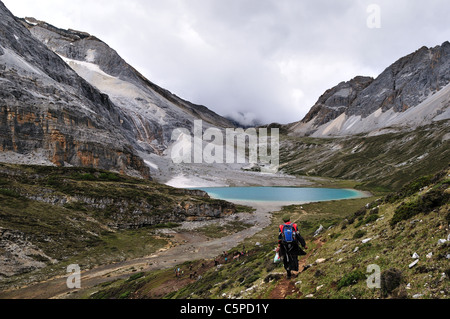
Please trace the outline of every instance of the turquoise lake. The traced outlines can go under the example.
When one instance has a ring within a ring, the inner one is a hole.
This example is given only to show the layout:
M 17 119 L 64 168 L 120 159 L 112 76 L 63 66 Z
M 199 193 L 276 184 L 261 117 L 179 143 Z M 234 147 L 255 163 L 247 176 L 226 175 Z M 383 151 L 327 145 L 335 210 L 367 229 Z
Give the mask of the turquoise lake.
M 365 197 L 365 193 L 350 189 L 313 188 L 279 187 L 208 187 L 204 188 L 194 188 L 207 192 L 212 198 L 233 201 L 247 201 L 270 202 L 306 203 L 311 202 L 326 201 L 348 199 Z

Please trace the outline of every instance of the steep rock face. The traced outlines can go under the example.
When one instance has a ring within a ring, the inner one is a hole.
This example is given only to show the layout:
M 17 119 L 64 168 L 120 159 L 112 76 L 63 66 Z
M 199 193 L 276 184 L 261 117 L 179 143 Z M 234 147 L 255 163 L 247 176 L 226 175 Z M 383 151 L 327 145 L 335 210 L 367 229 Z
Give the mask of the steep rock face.
M 447 87 L 450 82 L 450 43 L 446 42 L 439 46 L 432 48 L 423 47 L 415 52 L 400 59 L 390 66 L 374 80 L 366 77 L 358 77 L 348 82 L 344 82 L 329 90 L 322 96 L 302 121 L 291 124 L 289 128 L 291 133 L 318 137 L 351 135 L 376 131 L 391 127 L 414 129 L 416 127 L 429 124 L 433 122 L 450 118 L 449 102 L 450 94 Z M 423 119 L 419 119 L 418 112 Z
M 126 127 L 131 127 L 131 120 L 116 107 L 105 94 L 104 95 L 75 73 L 64 61 L 31 35 L 29 31 L 10 13 L 4 5 L 0 2 L 0 145 L 0 151 L 28 155 L 40 150 L 48 162 L 57 165 L 79 165 L 113 170 L 149 178 L 149 169 L 135 153 L 131 137 L 126 131 Z
M 313 120 L 315 125 L 322 125 L 336 118 L 347 110 L 357 97 L 360 92 L 373 82 L 373 78 L 359 76 L 347 82 L 342 82 L 335 87 L 326 91 L 319 99 L 302 121 L 306 123 Z
M 446 42 L 439 46 L 432 48 L 423 47 L 417 51 L 399 60 L 386 69 L 372 84 L 363 91 L 349 108 L 348 115 L 358 115 L 367 116 L 380 108 L 384 111 L 392 109 L 396 112 L 402 112 L 423 102 L 427 97 L 443 88 L 450 82 L 450 43 Z
M 203 106 L 193 104 L 183 100 L 148 80 L 119 56 L 116 51 L 97 38 L 86 33 L 72 30 L 62 30 L 46 23 L 32 18 L 25 18 L 20 21 L 30 30 L 32 34 L 50 49 L 62 57 L 70 67 L 91 84 L 110 97 L 113 102 L 131 119 L 130 133 L 138 143 L 145 151 L 160 155 L 170 144 L 173 129 L 178 128 L 192 129 L 194 120 L 201 119 L 205 121 L 205 127 L 212 126 L 226 128 L 235 126 L 232 122 L 216 114 Z
M 107 226 L 113 229 L 138 229 L 143 227 L 157 225 L 171 222 L 176 223 L 187 221 L 199 221 L 220 218 L 234 214 L 236 210 L 235 206 L 231 203 L 223 201 L 216 201 L 211 203 L 194 201 L 184 201 L 177 203 L 167 203 L 167 207 L 164 209 L 151 203 L 144 199 L 140 200 L 136 200 L 111 198 L 105 195 L 105 197 L 75 196 L 65 196 L 46 190 L 47 192 L 39 195 L 22 193 L 23 196 L 29 199 L 53 205 L 66 206 L 75 203 L 79 205 L 102 212 L 109 215 Z

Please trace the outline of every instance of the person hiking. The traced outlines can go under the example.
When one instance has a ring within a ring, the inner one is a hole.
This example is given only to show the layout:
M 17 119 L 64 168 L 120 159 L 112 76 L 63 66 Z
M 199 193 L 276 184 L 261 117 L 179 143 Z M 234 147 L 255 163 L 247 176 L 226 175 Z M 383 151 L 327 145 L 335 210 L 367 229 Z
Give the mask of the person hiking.
M 283 261 L 284 267 L 287 272 L 287 278 L 290 279 L 292 271 L 298 272 L 299 268 L 298 255 L 306 255 L 305 251 L 301 247 L 307 249 L 306 243 L 303 237 L 299 233 L 297 224 L 291 222 L 291 218 L 288 216 L 284 216 L 283 219 L 284 224 L 280 225 L 279 227 L 278 246 L 277 251 Z

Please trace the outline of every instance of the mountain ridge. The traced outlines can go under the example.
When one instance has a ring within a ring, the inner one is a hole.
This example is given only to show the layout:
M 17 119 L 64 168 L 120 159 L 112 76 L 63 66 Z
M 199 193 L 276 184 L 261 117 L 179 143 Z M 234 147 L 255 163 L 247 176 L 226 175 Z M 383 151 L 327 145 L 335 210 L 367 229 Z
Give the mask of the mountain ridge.
M 174 128 L 192 128 L 191 124 L 187 125 L 185 121 L 191 122 L 196 119 L 201 119 L 211 126 L 225 128 L 234 127 L 234 123 L 220 116 L 203 105 L 197 105 L 183 99 L 150 81 L 132 66 L 122 59 L 118 53 L 104 42 L 96 37 L 84 32 L 60 29 L 47 23 L 30 18 L 25 18 L 20 21 L 29 29 L 31 33 L 51 50 L 59 55 L 77 72 L 90 83 L 104 93 L 109 95 L 116 105 L 133 118 L 138 140 L 152 144 L 152 140 L 146 140 L 145 136 L 156 140 L 161 148 L 157 150 L 149 148 L 146 149 L 160 154 L 170 142 L 171 132 Z M 103 72 L 112 77 L 121 80 L 121 85 L 128 85 L 128 92 L 123 92 L 120 87 L 106 86 L 83 69 L 85 63 L 89 63 L 99 68 Z M 154 106 L 156 116 L 152 116 L 145 113 L 150 106 Z M 150 130 L 154 134 L 147 134 Z
M 373 115 L 377 118 L 382 114 L 390 112 L 389 116 L 379 120 L 387 122 L 398 115 L 416 107 L 446 87 L 450 82 L 450 44 L 447 40 L 442 45 L 429 48 L 425 46 L 406 56 L 399 59 L 388 67 L 376 79 L 358 76 L 348 82 L 343 82 L 325 92 L 301 121 L 289 124 L 288 128 L 292 134 L 320 137 L 345 136 L 371 132 L 389 127 L 389 124 L 381 124 L 377 126 L 365 120 Z M 450 119 L 450 113 L 448 106 L 450 98 L 448 94 L 444 105 L 436 109 L 438 119 Z M 418 124 L 410 128 L 432 123 L 433 119 Z M 359 90 L 355 90 L 354 86 L 358 79 L 361 83 Z M 409 128 L 401 122 L 395 124 L 400 128 Z

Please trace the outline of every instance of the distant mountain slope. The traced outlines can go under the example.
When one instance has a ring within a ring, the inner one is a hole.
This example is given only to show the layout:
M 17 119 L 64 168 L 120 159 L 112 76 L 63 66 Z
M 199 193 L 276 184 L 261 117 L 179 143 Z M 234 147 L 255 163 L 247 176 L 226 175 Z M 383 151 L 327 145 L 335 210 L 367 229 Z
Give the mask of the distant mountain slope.
M 290 125 L 289 129 L 292 134 L 320 137 L 352 135 L 371 132 L 388 128 L 413 128 L 437 121 L 450 119 L 450 89 L 448 85 L 450 81 L 450 43 L 446 42 L 439 46 L 432 48 L 423 47 L 415 52 L 400 59 L 389 67 L 376 79 L 357 77 L 351 81 L 342 83 L 327 91 L 318 101 L 302 121 Z
M 205 125 L 227 128 L 235 126 L 232 122 L 220 116 L 203 106 L 193 104 L 182 99 L 151 82 L 121 58 L 116 51 L 97 38 L 86 33 L 72 30 L 65 30 L 59 29 L 47 23 L 30 18 L 26 18 L 21 20 L 34 36 L 42 42 L 50 49 L 62 57 L 64 61 L 88 82 L 110 97 L 113 102 L 126 114 L 133 120 L 130 129 L 141 146 L 147 151 L 161 154 L 167 147 L 170 142 L 172 130 L 181 127 L 190 129 L 194 120 L 201 119 L 205 121 Z

